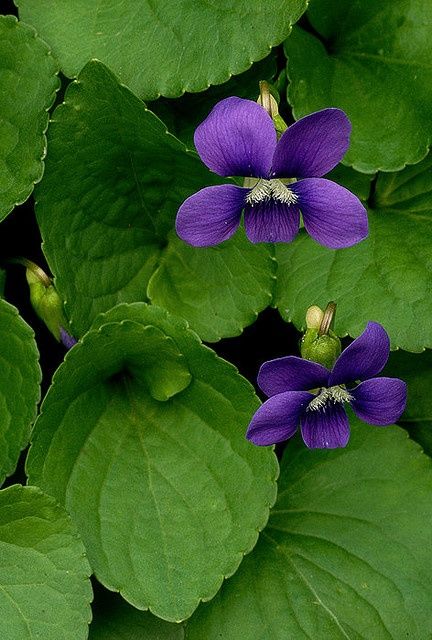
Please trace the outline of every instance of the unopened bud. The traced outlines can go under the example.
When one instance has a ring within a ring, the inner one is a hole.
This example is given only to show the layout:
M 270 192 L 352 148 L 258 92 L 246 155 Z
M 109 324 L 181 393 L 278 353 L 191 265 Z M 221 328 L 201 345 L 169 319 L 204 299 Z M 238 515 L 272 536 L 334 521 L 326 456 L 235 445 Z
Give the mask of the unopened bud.
M 331 328 L 333 324 L 336 308 L 336 304 L 332 302 L 327 305 L 325 312 L 315 305 L 309 308 L 306 315 L 306 321 L 307 329 L 301 341 L 300 350 L 303 358 L 316 362 L 331 370 L 341 351 L 341 341 Z
M 37 265 L 27 262 L 26 269 L 26 276 L 30 291 L 30 299 L 34 310 L 57 340 L 61 341 L 61 328 L 68 327 L 68 322 L 63 311 L 63 302 L 60 297 L 51 280 Z
M 288 127 L 287 125 L 279 113 L 277 101 L 271 92 L 271 87 L 267 81 L 259 81 L 260 94 L 257 100 L 257 102 L 265 109 L 272 119 L 277 133 L 279 137 Z

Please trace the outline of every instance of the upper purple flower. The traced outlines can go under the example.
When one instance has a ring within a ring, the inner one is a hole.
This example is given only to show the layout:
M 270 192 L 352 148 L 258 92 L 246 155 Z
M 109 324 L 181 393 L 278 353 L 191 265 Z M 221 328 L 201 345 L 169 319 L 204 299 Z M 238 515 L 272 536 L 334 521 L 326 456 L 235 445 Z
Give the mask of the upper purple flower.
M 264 363 L 259 371 L 258 382 L 261 389 L 270 397 L 256 412 L 248 428 L 246 437 L 257 445 L 268 445 L 285 440 L 294 435 L 300 422 L 302 436 L 306 445 L 311 448 L 331 448 L 344 447 L 349 439 L 349 423 L 343 404 L 349 403 L 357 416 L 367 423 L 382 426 L 394 423 L 403 413 L 406 402 L 406 385 L 401 379 L 384 377 L 377 378 L 373 377 L 383 369 L 389 356 L 390 347 L 387 333 L 379 323 L 369 322 L 364 332 L 345 349 L 336 361 L 331 371 L 320 364 L 293 356 L 284 357 Z M 358 381 L 362 381 L 356 386 L 352 385 Z
M 358 243 L 368 235 L 367 212 L 356 196 L 344 187 L 322 177 L 340 162 L 348 148 L 351 125 L 345 113 L 339 109 L 331 108 L 313 113 L 297 121 L 286 130 L 278 142 L 273 121 L 263 107 L 253 101 L 231 97 L 219 102 L 195 132 L 194 142 L 201 159 L 210 170 L 222 176 L 255 177 L 255 184 L 248 188 L 231 185 L 208 186 L 188 198 L 179 209 L 176 221 L 176 229 L 179 236 L 193 246 L 209 246 L 218 244 L 232 236 L 238 227 L 243 209 L 246 234 L 251 242 L 291 242 L 299 230 L 301 212 L 306 230 L 318 243 L 331 248 L 343 248 Z

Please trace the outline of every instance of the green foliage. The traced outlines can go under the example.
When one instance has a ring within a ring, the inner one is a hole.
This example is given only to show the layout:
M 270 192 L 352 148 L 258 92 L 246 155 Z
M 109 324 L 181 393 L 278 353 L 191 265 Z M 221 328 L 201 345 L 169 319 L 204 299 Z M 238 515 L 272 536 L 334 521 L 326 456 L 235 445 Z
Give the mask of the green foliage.
M 46 150 L 45 132 L 48 125 L 48 109 L 52 104 L 59 84 L 57 76 L 58 67 L 45 43 L 36 36 L 36 32 L 30 27 L 16 21 L 13 16 L 0 16 L 0 203 L 0 221 L 17 205 L 25 201 L 33 190 L 34 183 L 39 182 L 43 172 L 43 160 Z
M 285 45 L 290 83 L 287 95 L 296 117 L 330 106 L 342 107 L 352 121 L 353 129 L 350 148 L 345 158 L 346 162 L 360 171 L 371 172 L 378 170 L 395 171 L 420 160 L 426 155 L 432 136 L 430 109 L 432 98 L 432 67 L 430 57 L 430 42 L 431 6 L 428 0 L 392 0 L 351 2 L 353 0 L 313 0 L 307 15 L 315 35 L 296 27 Z
M 4 300 L 0 300 L 0 439 L 1 443 L 0 452 L 0 483 L 14 471 L 21 450 L 28 444 L 31 425 L 36 416 L 36 410 L 40 395 L 41 371 L 39 365 L 39 353 L 34 338 L 34 333 L 26 323 L 20 318 L 16 309 Z
M 354 428 L 348 448 L 331 451 L 309 451 L 298 441 L 288 446 L 282 463 L 278 497 L 268 525 L 253 553 L 246 557 L 237 574 L 223 585 L 221 591 L 211 603 L 201 606 L 187 626 L 186 640 L 217 640 L 254 640 L 258 638 L 340 640 L 344 639 L 383 640 L 409 638 L 421 640 L 432 635 L 432 625 L 429 613 L 432 594 L 430 540 L 432 474 L 431 463 L 400 429 L 369 427 L 351 419 Z
M 49 4 L 35 0 L 17 0 L 21 19 L 34 25 L 42 36 L 52 47 L 61 64 L 62 71 L 69 77 L 76 76 L 88 61 L 95 58 L 106 64 L 134 91 L 143 99 L 154 99 L 161 95 L 175 97 L 187 91 L 192 92 L 201 91 L 210 85 L 225 82 L 234 74 L 243 72 L 255 61 L 265 57 L 272 46 L 279 44 L 288 36 L 292 24 L 302 15 L 307 5 L 306 0 L 238 0 L 234 4 L 229 0 L 218 0 L 217 4 L 201 0 L 166 0 L 162 3 L 138 0 L 106 0 L 102 7 L 89 0 L 80 0 L 72 3 L 68 0 L 52 0 Z
M 432 217 L 432 155 L 420 163 L 395 174 L 379 174 L 373 194 L 369 199 L 369 235 L 366 240 L 351 248 L 332 251 L 318 245 L 303 231 L 295 243 L 277 245 L 275 254 L 278 264 L 275 304 L 285 319 L 294 321 L 297 326 L 303 326 L 305 309 L 314 303 L 323 306 L 331 299 L 338 302 L 336 329 L 339 335 L 359 335 L 369 320 L 379 321 L 389 333 L 393 346 L 416 352 L 432 345 L 432 323 L 422 320 L 431 316 L 432 310 L 432 255 L 430 249 L 432 238 L 430 221 Z M 295 275 L 301 273 L 301 280 Z
M 23 487 L 16 485 L 0 491 L 0 636 L 6 640 L 34 640 L 38 638 L 45 640 L 86 640 L 88 632 L 88 624 L 91 618 L 89 605 L 92 593 L 89 577 L 90 571 L 82 543 L 78 537 L 65 511 L 51 498 L 35 487 Z
M 44 178 L 37 192 L 37 214 L 44 242 L 44 250 L 56 280 L 56 286 L 65 300 L 73 330 L 78 336 L 84 333 L 98 313 L 106 311 L 119 302 L 146 301 L 148 296 L 172 311 L 183 315 L 205 340 L 216 340 L 225 335 L 236 335 L 270 302 L 274 263 L 266 246 L 254 247 L 240 237 L 221 247 L 193 251 L 182 244 L 172 232 L 178 208 L 185 198 L 203 187 L 220 182 L 219 178 L 208 171 L 195 154 L 167 132 L 163 124 L 100 63 L 94 62 L 87 65 L 77 81 L 70 85 L 64 104 L 55 110 L 49 136 L 50 150 Z M 148 281 L 155 271 L 155 283 L 147 294 Z M 215 309 L 215 289 L 220 307 Z M 218 318 L 214 324 L 215 311 Z
M 189 616 L 201 600 L 214 597 L 224 577 L 233 574 L 243 557 L 256 543 L 257 533 L 266 523 L 269 508 L 274 501 L 277 466 L 271 449 L 258 449 L 244 438 L 249 419 L 258 402 L 249 383 L 238 375 L 234 368 L 201 345 L 196 335 L 186 329 L 184 321 L 174 319 L 155 306 L 121 305 L 99 318 L 93 328 L 69 354 L 57 372 L 36 424 L 27 466 L 30 480 L 63 502 L 77 526 L 86 546 L 92 568 L 101 582 L 113 590 L 119 590 L 128 601 L 142 609 L 147 608 L 166 620 L 179 621 Z M 171 388 L 165 402 L 150 388 L 156 378 L 160 388 Z M 183 376 L 171 366 L 175 354 Z M 164 352 L 161 348 L 161 335 L 171 347 Z

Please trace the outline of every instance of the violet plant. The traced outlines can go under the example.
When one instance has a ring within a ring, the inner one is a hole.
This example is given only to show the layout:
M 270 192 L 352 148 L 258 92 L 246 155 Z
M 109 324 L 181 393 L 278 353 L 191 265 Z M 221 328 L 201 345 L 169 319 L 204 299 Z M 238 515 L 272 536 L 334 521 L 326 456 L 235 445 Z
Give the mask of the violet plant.
M 119 2 L 4 0 L 0 17 L 0 287 L 0 640 L 110 640 L 129 637 L 144 640 L 347 640 L 425 640 L 432 637 L 432 504 L 431 377 L 432 365 L 431 282 L 432 134 L 431 9 L 426 0 L 376 3 L 322 0 L 237 0 L 233 3 L 124 0 Z

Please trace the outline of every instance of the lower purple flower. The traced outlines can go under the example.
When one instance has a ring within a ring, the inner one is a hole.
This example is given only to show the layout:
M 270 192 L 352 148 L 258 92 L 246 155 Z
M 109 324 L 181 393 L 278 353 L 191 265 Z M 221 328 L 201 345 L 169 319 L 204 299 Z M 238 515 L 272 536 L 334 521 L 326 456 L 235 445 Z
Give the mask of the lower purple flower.
M 379 323 L 369 322 L 364 332 L 345 349 L 335 363 L 331 371 L 320 364 L 294 356 L 281 358 L 264 363 L 260 369 L 258 377 L 258 385 L 270 398 L 257 410 L 250 423 L 246 437 L 257 445 L 271 445 L 292 437 L 300 424 L 303 441 L 310 448 L 334 448 L 346 446 L 350 433 L 348 418 L 344 408 L 344 404 L 350 404 L 356 415 L 366 423 L 379 426 L 386 426 L 398 420 L 405 409 L 407 392 L 406 383 L 397 378 L 373 377 L 382 371 L 389 357 L 390 347 L 388 335 Z

